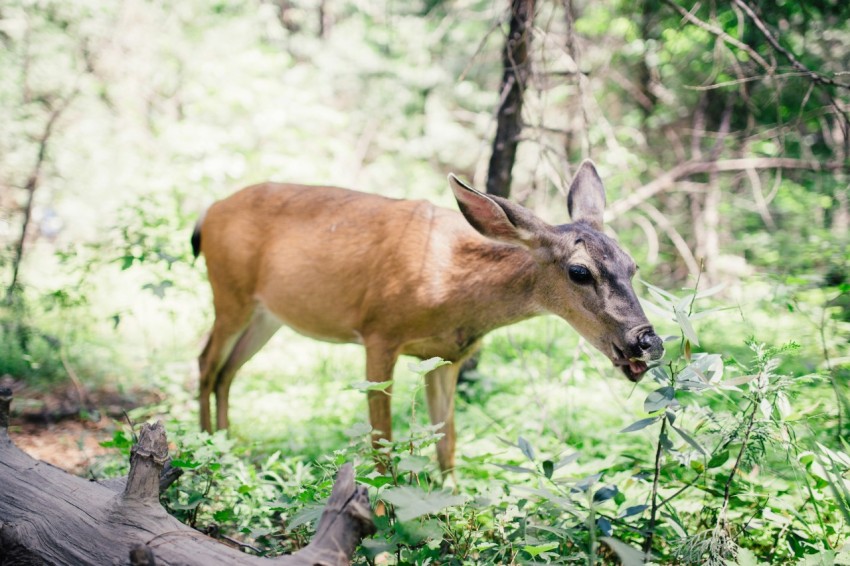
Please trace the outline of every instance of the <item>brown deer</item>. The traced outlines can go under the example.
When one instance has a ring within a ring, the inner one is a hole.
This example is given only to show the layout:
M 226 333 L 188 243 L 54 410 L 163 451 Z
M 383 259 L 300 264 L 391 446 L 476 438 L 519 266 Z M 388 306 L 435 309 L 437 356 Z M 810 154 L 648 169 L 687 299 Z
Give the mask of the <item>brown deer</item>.
M 215 390 L 217 429 L 228 428 L 228 393 L 235 374 L 284 323 L 303 335 L 326 341 L 363 344 L 366 350 L 366 378 L 377 383 L 390 380 L 399 354 L 425 359 L 438 356 L 451 362 L 426 374 L 426 395 L 431 422 L 444 424 L 437 448 L 439 464 L 444 471 L 454 468 L 454 395 L 459 367 L 491 330 L 548 312 L 563 318 L 634 381 L 640 380 L 649 362 L 663 355 L 662 343 L 645 316 L 631 285 L 636 263 L 602 229 L 605 198 L 603 185 L 592 162 L 584 161 L 570 186 L 567 202 L 572 224 L 552 226 L 518 204 L 476 191 L 450 174 L 449 182 L 462 214 L 419 200 L 400 200 L 338 188 L 268 183 L 250 186 L 212 205 L 197 226 L 192 241 L 195 254 L 204 253 L 213 294 L 216 321 L 200 359 L 200 417 L 202 429 L 211 431 L 210 393 Z M 391 437 L 390 388 L 367 392 L 373 441 Z

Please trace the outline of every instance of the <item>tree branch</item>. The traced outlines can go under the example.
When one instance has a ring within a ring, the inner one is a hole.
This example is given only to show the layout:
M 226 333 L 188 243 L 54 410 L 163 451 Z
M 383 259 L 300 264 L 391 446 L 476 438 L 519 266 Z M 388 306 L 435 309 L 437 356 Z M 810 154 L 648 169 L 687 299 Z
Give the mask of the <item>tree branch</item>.
M 606 212 L 606 222 L 614 219 L 657 194 L 669 188 L 679 180 L 695 174 L 713 172 L 745 171 L 749 169 L 799 169 L 815 171 L 825 171 L 850 170 L 850 164 L 839 162 L 825 162 L 779 157 L 755 157 L 709 161 L 695 161 L 691 160 L 680 164 L 643 186 L 638 188 L 628 196 L 613 203 Z
M 808 68 L 797 59 L 795 55 L 781 45 L 773 34 L 768 30 L 766 25 L 748 4 L 742 0 L 733 0 L 733 3 L 741 8 L 750 18 L 771 46 L 788 60 L 795 69 L 802 73 L 816 83 L 833 86 L 850 90 L 850 84 L 843 83 L 824 76 Z

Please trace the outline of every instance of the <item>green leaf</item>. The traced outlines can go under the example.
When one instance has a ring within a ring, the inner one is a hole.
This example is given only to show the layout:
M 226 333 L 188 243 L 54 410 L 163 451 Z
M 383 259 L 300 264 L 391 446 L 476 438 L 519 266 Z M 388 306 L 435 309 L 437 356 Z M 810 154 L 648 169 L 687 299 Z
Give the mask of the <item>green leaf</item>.
M 442 366 L 449 365 L 452 363 L 450 362 L 438 357 L 433 357 L 416 363 L 412 362 L 408 364 L 408 368 L 413 372 L 422 375 L 430 372 Z
M 286 524 L 286 530 L 289 532 L 302 525 L 313 522 L 317 522 L 319 520 L 324 509 L 324 504 L 309 504 L 296 513 Z
M 551 479 L 554 471 L 554 463 L 550 460 L 545 460 L 542 464 L 543 471 L 546 478 Z
M 533 558 L 534 558 L 543 553 L 556 549 L 558 546 L 558 542 L 552 542 L 534 546 L 528 545 L 524 546 L 522 550 L 527 553 Z
M 673 387 L 667 386 L 658 389 L 650 393 L 644 401 L 644 411 L 647 413 L 652 413 L 667 408 L 673 400 L 675 395 L 675 391 Z
M 605 536 L 600 538 L 600 541 L 607 545 L 619 558 L 622 566 L 643 566 L 645 553 L 613 537 Z
M 397 466 L 398 471 L 405 472 L 418 473 L 424 470 L 430 460 L 428 457 L 408 454 L 403 454 Z
M 568 465 L 578 459 L 581 453 L 577 451 L 573 453 L 566 456 L 559 461 L 555 466 L 556 470 Z
M 213 519 L 218 523 L 222 523 L 227 522 L 235 518 L 236 516 L 232 508 L 228 508 L 218 511 L 213 514 Z
M 699 341 L 697 336 L 686 313 L 677 309 L 675 312 L 676 319 L 683 333 L 687 339 L 695 345 L 699 347 Z
M 702 454 L 707 456 L 707 453 L 697 441 L 695 440 L 683 430 L 681 428 L 677 427 L 671 423 L 671 427 L 690 445 Z
M 436 491 L 429 493 L 414 487 L 403 486 L 388 489 L 382 493 L 381 498 L 395 506 L 397 518 L 401 521 L 408 521 L 424 515 L 436 513 L 447 507 L 460 505 L 465 502 L 465 498 L 446 491 Z
M 610 486 L 606 486 L 601 488 L 594 493 L 593 498 L 593 503 L 600 503 L 606 501 L 615 497 L 619 491 L 617 486 L 612 485 Z
M 534 461 L 534 452 L 533 448 L 529 442 L 521 436 L 519 436 L 517 444 L 522 452 L 530 461 Z
M 350 389 L 352 389 L 364 392 L 369 391 L 381 390 L 385 390 L 393 384 L 393 380 L 389 380 L 381 382 L 365 381 L 358 382 L 350 385 Z
M 724 451 L 714 454 L 710 459 L 707 465 L 708 469 L 720 467 L 727 462 L 730 456 L 730 452 L 728 450 L 724 450 Z
M 352 438 L 357 437 L 361 437 L 371 432 L 373 428 L 368 423 L 364 423 L 356 423 L 349 428 L 344 430 L 343 432 L 347 437 Z
M 622 433 L 627 432 L 631 432 L 643 429 L 651 425 L 660 419 L 660 417 L 652 417 L 648 418 L 642 419 L 621 430 Z

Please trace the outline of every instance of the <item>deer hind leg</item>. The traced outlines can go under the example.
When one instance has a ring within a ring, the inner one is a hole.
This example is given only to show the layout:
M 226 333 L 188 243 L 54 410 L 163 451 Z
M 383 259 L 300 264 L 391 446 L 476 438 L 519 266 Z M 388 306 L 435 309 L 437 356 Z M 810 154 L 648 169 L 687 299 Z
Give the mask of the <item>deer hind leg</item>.
M 210 396 L 216 383 L 218 374 L 224 365 L 239 337 L 243 331 L 251 315 L 254 305 L 252 304 L 230 309 L 216 308 L 216 318 L 208 340 L 199 358 L 200 382 L 199 393 L 200 415 L 201 429 L 207 432 L 212 432 L 210 401 Z
M 376 449 L 381 446 L 380 440 L 391 440 L 392 436 L 391 425 L 391 399 L 392 385 L 382 390 L 371 390 L 367 392 L 369 409 L 370 424 L 372 428 L 372 446 Z M 367 380 L 373 382 L 385 382 L 392 379 L 394 367 L 398 356 L 398 349 L 381 343 L 366 343 L 366 372 Z M 386 471 L 386 463 L 379 458 L 376 462 L 377 468 L 382 474 Z
M 238 339 L 217 375 L 215 383 L 217 429 L 221 430 L 229 428 L 228 410 L 229 406 L 229 391 L 236 372 L 252 357 L 262 348 L 281 326 L 281 322 L 263 307 L 259 306 L 254 310 L 251 320 Z
M 455 464 L 454 458 L 455 450 L 454 401 L 458 375 L 463 360 L 436 368 L 425 375 L 427 402 L 431 423 L 435 425 L 442 423 L 442 428 L 438 430 L 445 435 L 437 442 L 437 453 L 439 465 L 444 476 L 453 472 Z

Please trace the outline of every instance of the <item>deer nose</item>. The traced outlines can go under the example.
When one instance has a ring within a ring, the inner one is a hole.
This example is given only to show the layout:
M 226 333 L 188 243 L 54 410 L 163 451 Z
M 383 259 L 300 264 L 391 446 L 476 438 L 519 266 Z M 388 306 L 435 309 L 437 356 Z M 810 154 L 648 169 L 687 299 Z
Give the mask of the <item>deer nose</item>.
M 641 334 L 638 339 L 638 346 L 645 352 L 650 353 L 652 359 L 659 359 L 663 353 L 663 344 L 662 340 L 654 331 L 650 329 Z

